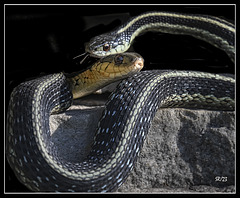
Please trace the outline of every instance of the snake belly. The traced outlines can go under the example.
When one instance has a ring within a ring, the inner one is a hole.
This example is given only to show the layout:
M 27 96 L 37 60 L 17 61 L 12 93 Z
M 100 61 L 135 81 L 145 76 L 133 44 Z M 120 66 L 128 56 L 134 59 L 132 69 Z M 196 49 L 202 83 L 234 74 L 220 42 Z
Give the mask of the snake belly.
M 116 190 L 124 181 L 133 167 L 144 141 L 153 118 L 157 109 L 161 107 L 183 107 L 211 109 L 217 109 L 234 110 L 234 85 L 235 81 L 233 77 L 201 72 L 181 71 L 143 71 L 121 82 L 114 93 L 111 94 L 105 110 L 99 124 L 94 142 L 90 153 L 84 161 L 76 163 L 69 162 L 62 160 L 56 151 L 50 136 L 49 121 L 49 117 L 52 111 L 59 109 L 65 109 L 72 104 L 72 94 L 67 82 L 66 78 L 62 73 L 47 76 L 34 80 L 26 82 L 16 88 L 11 97 L 7 121 L 6 150 L 8 160 L 18 179 L 30 189 L 34 191 L 57 191 L 106 192 Z

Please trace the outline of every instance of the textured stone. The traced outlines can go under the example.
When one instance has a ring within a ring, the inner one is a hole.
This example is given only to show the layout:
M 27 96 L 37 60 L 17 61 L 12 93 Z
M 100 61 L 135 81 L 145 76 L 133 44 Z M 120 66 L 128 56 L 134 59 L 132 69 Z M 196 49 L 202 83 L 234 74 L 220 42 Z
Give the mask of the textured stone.
M 235 112 L 179 109 L 162 109 L 157 111 L 148 135 L 145 141 L 144 145 L 133 170 L 130 174 L 126 181 L 118 190 L 118 192 L 185 192 L 235 192 Z M 100 105 L 94 106 L 78 105 L 73 105 L 69 110 L 61 114 L 50 116 L 50 126 L 53 134 L 52 136 L 53 140 L 57 146 L 60 154 L 67 160 L 76 162 L 82 160 L 87 154 L 91 148 L 98 121 L 104 108 L 104 100 Z
M 233 190 L 235 170 L 235 119 L 233 112 L 210 111 L 200 110 L 174 109 L 161 109 L 156 114 L 141 153 L 133 170 L 125 183 L 120 187 L 119 191 L 126 192 L 164 192 L 166 187 L 167 192 L 176 192 L 176 189 L 186 191 L 212 192 Z

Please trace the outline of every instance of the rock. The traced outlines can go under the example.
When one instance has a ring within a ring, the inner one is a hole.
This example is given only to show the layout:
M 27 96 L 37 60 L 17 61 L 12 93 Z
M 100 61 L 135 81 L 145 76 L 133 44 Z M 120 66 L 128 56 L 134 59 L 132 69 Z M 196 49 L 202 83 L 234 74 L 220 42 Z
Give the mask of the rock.
M 124 184 L 116 192 L 210 192 L 235 192 L 235 112 L 198 110 L 180 109 L 166 109 L 157 110 L 157 112 L 151 127 L 135 166 Z M 50 118 L 50 126 L 52 133 L 52 139 L 57 146 L 59 153 L 67 160 L 76 162 L 82 160 L 88 153 L 91 147 L 96 128 L 104 107 L 104 100 L 98 105 L 94 106 L 84 105 L 79 105 L 81 102 L 76 105 L 71 106 L 69 110 L 61 114 L 53 115 Z
M 140 155 L 134 168 L 127 180 L 119 189 L 120 192 L 166 192 L 177 192 L 181 191 L 185 192 L 189 190 L 194 191 L 212 192 L 232 190 L 234 185 L 235 165 L 235 121 L 234 112 L 209 111 L 203 110 L 171 109 L 160 109 L 156 114 Z

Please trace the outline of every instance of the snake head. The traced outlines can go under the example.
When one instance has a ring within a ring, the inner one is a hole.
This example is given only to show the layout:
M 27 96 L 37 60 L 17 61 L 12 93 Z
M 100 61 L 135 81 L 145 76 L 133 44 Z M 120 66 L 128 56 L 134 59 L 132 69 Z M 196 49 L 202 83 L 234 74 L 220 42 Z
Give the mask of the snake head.
M 113 54 L 122 53 L 126 51 L 129 48 L 128 43 L 124 38 L 123 35 L 119 36 L 121 35 L 115 36 L 118 35 L 114 32 L 110 32 L 112 33 L 106 33 L 92 38 L 85 46 L 85 51 L 91 54 L 90 55 L 90 56 L 97 57 L 102 57 L 107 56 Z

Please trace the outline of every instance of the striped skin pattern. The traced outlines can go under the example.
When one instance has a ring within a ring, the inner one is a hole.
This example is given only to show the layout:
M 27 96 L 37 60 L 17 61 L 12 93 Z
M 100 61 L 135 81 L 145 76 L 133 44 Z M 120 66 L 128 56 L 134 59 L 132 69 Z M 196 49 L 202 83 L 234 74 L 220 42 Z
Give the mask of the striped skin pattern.
M 123 79 L 140 71 L 143 67 L 143 59 L 138 53 L 123 53 L 123 54 L 109 56 L 99 60 L 85 71 L 80 73 L 69 74 L 67 79 L 64 73 L 50 75 L 22 83 L 13 90 L 10 101 L 8 111 L 6 134 L 6 152 L 7 158 L 12 168 L 20 181 L 33 191 L 38 191 L 39 184 L 37 183 L 36 178 L 42 183 L 41 176 L 36 176 L 36 173 L 52 169 L 48 166 L 50 165 L 54 169 L 60 159 L 53 157 L 55 156 L 59 157 L 52 142 L 49 127 L 49 118 L 50 114 L 65 111 L 72 103 L 72 99 L 79 97 L 76 92 L 82 95 L 86 95 L 95 91 L 113 82 Z M 63 176 L 67 176 L 61 164 L 57 168 L 63 172 Z M 34 172 L 25 171 L 29 169 L 28 164 L 33 166 L 30 168 L 38 172 Z M 37 162 L 32 160 L 38 154 L 44 158 L 38 157 Z M 50 177 L 46 176 L 45 179 L 50 182 Z M 28 159 L 26 153 L 33 158 Z M 57 173 L 52 173 L 53 179 L 57 178 L 53 176 Z M 34 144 L 34 137 L 36 137 L 36 144 Z M 30 151 L 34 151 L 35 156 Z M 27 149 L 25 148 L 24 144 L 26 144 Z M 53 189 L 52 185 L 49 189 Z M 18 135 L 18 138 L 13 137 Z M 83 179 L 86 177 L 79 177 Z M 59 180 L 65 180 L 63 178 Z
M 114 93 L 109 97 L 103 116 L 100 120 L 91 152 L 83 162 L 75 163 L 63 161 L 56 151 L 50 137 L 49 120 L 50 113 L 64 107 L 65 109 L 72 104 L 72 95 L 65 77 L 62 73 L 43 77 L 36 80 L 25 82 L 18 86 L 13 93 L 9 104 L 15 108 L 10 108 L 8 115 L 8 131 L 6 139 L 7 144 L 6 149 L 9 163 L 20 181 L 33 191 L 63 191 L 104 192 L 113 191 L 119 187 L 124 181 L 133 167 L 142 146 L 155 113 L 158 108 L 169 106 L 178 106 L 192 108 L 217 109 L 234 110 L 234 85 L 235 81 L 232 77 L 200 72 L 182 71 L 144 71 L 133 76 L 121 82 Z M 182 98 L 173 102 L 176 95 Z M 201 95 L 206 101 L 202 103 Z
M 205 41 L 225 51 L 233 62 L 235 55 L 235 47 L 234 49 L 235 41 L 235 29 L 234 25 L 222 19 L 216 17 L 205 15 L 184 14 L 164 12 L 148 12 L 132 18 L 124 24 L 115 30 L 111 32 L 100 35 L 93 38 L 87 44 L 85 50 L 93 56 L 101 57 L 117 53 L 121 53 L 128 50 L 132 43 L 135 37 L 144 32 L 151 31 L 159 31 L 164 33 L 177 34 L 189 35 L 194 37 Z M 104 47 L 107 43 L 109 45 L 109 49 L 105 51 Z
M 111 95 L 106 104 L 106 108 L 98 125 L 92 149 L 86 159 L 79 163 L 64 161 L 57 151 L 50 135 L 49 122 L 50 114 L 66 110 L 71 105 L 73 97 L 72 88 L 73 83 L 80 85 L 79 76 L 72 82 L 62 73 L 50 75 L 20 84 L 12 92 L 7 115 L 6 140 L 6 156 L 11 167 L 20 181 L 30 189 L 34 191 L 81 192 L 107 192 L 116 190 L 125 180 L 132 169 L 146 137 L 151 122 L 157 109 L 164 107 L 172 107 L 234 110 L 235 104 L 235 81 L 232 75 L 222 75 L 190 71 L 172 71 L 146 71 L 138 73 L 122 81 Z M 235 57 L 234 40 L 235 32 L 234 25 L 217 17 L 161 12 L 151 12 L 134 17 L 114 31 L 94 38 L 86 46 L 86 50 L 94 56 L 104 56 L 127 50 L 136 36 L 145 31 L 154 30 L 175 34 L 186 34 L 204 40 L 226 52 L 233 62 Z

